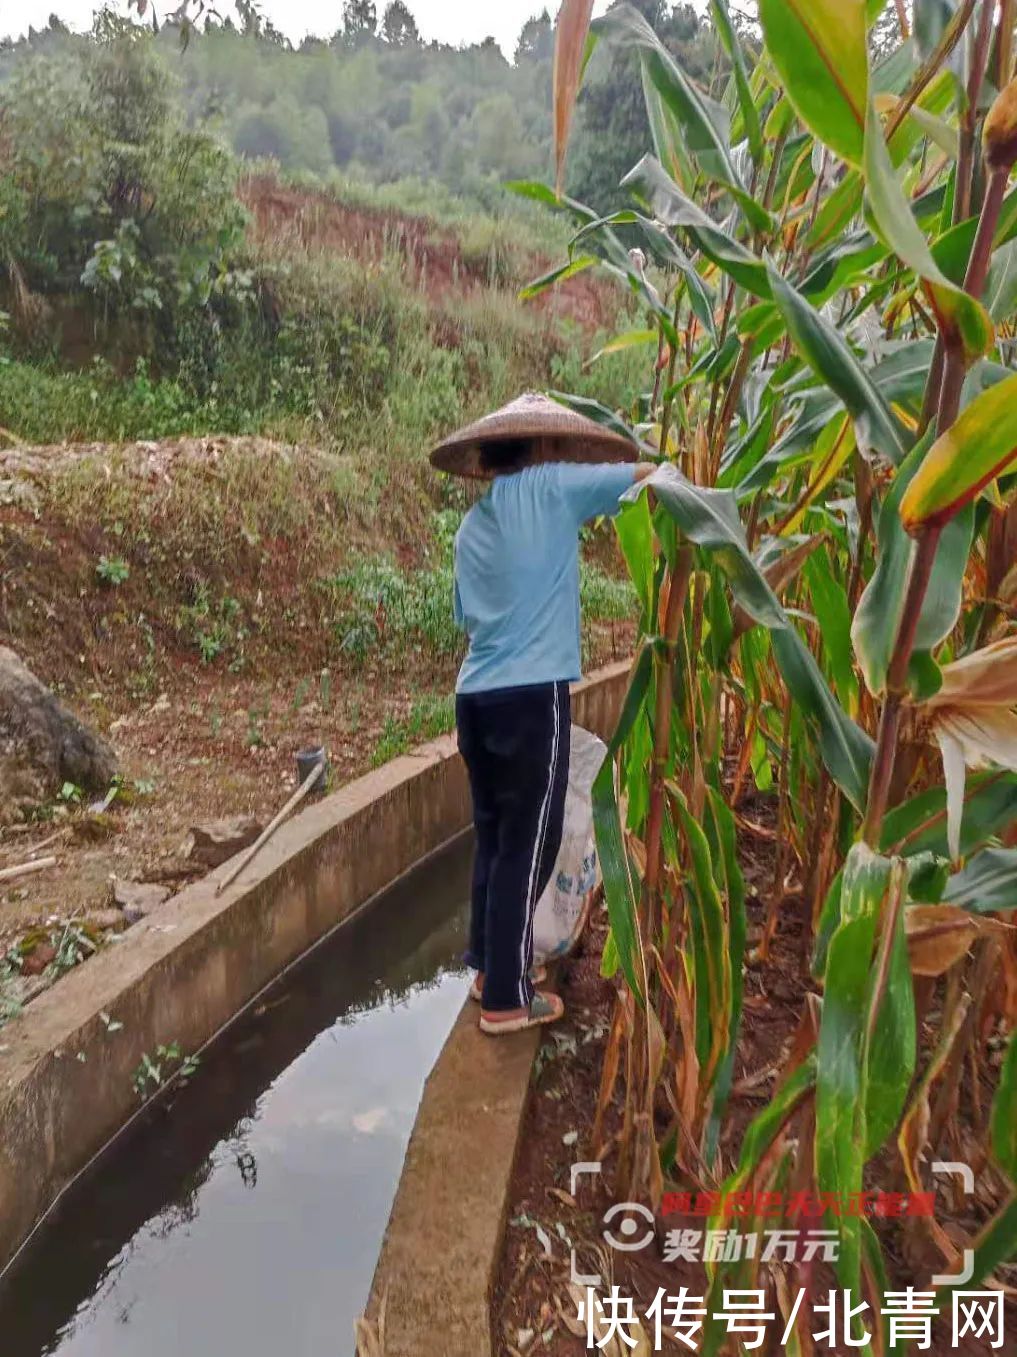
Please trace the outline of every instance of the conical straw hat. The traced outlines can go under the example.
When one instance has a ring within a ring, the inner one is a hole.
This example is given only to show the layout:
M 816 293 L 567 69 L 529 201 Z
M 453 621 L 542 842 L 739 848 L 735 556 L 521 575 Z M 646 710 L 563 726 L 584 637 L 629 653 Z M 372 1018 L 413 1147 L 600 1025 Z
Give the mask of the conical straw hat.
M 600 463 L 607 462 L 636 462 L 639 450 L 634 442 L 540 394 L 526 393 L 500 409 L 467 426 L 444 440 L 431 452 L 430 461 L 436 469 L 464 477 L 491 478 L 492 472 L 481 463 L 481 448 L 509 440 L 533 440 L 529 464 L 548 462 Z

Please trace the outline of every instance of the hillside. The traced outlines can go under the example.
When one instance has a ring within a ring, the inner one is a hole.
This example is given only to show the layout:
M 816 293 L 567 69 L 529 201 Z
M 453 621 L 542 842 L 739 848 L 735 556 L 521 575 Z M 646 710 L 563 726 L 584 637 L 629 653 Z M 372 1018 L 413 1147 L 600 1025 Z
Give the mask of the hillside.
M 22 862 L 38 842 L 59 856 L 58 866 L 7 890 L 0 927 L 0 976 L 0 1007 L 16 1003 L 114 935 L 120 916 L 108 909 L 110 877 L 175 886 L 203 870 L 185 855 L 191 825 L 234 814 L 269 818 L 292 786 L 295 749 L 325 742 L 338 783 L 452 726 L 451 690 L 462 643 L 450 620 L 450 539 L 470 492 L 429 472 L 425 450 L 438 434 L 527 386 L 584 382 L 582 364 L 621 303 L 612 289 L 581 275 L 532 306 L 516 301 L 518 286 L 551 262 L 492 219 L 472 218 L 457 227 L 360 199 L 349 202 L 260 173 L 238 181 L 238 197 L 249 213 L 246 256 L 265 282 L 265 304 L 301 312 L 312 335 L 333 302 L 351 364 L 346 383 L 329 383 L 332 404 L 311 415 L 281 399 L 248 407 L 249 434 L 224 434 L 214 426 L 215 406 L 187 401 L 180 380 L 108 353 L 99 365 L 79 353 L 34 360 L 24 351 L 0 366 L 0 420 L 8 446 L 0 451 L 0 635 L 80 716 L 111 740 L 120 759 L 122 783 L 108 812 L 87 812 L 88 795 L 70 786 L 41 806 L 8 795 L 0 810 L 0 863 Z M 583 570 L 587 661 L 593 665 L 625 654 L 631 640 L 630 603 L 610 538 L 591 540 Z M 69 301 L 40 300 L 40 315 L 67 315 Z M 57 440 L 35 444 L 17 436 L 23 428 Z M 624 355 L 599 375 L 622 379 Z

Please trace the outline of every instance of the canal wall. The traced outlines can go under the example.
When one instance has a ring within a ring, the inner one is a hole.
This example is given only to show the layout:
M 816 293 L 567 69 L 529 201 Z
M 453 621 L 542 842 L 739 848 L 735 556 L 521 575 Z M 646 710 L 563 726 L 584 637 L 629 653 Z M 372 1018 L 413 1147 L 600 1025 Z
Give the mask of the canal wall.
M 0 1031 L 0 1271 L 9 1262 L 70 1185 L 139 1109 L 134 1079 L 146 1056 L 175 1043 L 186 1053 L 198 1052 L 282 970 L 360 907 L 470 825 L 467 776 L 450 735 L 398 759 L 314 803 L 284 826 L 236 882 L 216 896 L 216 886 L 229 864 L 178 894 L 113 945 L 61 980 Z M 574 721 L 604 737 L 612 733 L 627 686 L 627 663 L 600 670 L 573 690 Z

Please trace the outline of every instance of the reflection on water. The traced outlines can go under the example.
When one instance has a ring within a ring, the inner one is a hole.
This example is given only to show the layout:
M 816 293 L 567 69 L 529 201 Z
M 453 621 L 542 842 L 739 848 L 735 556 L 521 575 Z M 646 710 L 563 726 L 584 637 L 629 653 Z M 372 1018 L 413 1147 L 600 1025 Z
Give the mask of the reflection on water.
M 424 867 L 343 928 L 207 1053 L 194 1082 L 153 1113 L 60 1208 L 24 1261 L 0 1285 L 0 1352 L 5 1357 L 222 1357 L 291 1354 L 343 1357 L 350 1352 L 353 1319 L 363 1308 L 425 1078 L 465 997 L 466 979 L 459 966 L 468 886 L 469 849 L 461 844 Z

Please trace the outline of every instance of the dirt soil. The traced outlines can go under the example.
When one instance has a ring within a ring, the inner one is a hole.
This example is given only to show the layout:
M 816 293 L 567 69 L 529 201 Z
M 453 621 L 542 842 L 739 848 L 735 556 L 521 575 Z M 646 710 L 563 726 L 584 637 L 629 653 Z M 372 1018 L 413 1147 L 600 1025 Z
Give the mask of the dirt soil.
M 458 235 L 427 218 L 340 201 L 325 192 L 287 186 L 268 174 L 244 177 L 237 191 L 252 214 L 255 237 L 294 252 L 320 251 L 356 256 L 361 262 L 380 264 L 387 254 L 401 255 L 410 285 L 437 301 L 453 290 L 461 294 L 498 285 L 498 279 L 492 280 L 490 259 L 486 253 L 467 254 Z M 538 309 L 576 322 L 592 332 L 610 324 L 617 309 L 617 293 L 591 273 L 577 275 L 535 298 L 531 304 Z M 500 280 L 513 293 L 560 262 L 532 254 L 512 252 L 511 275 Z
M 203 872 L 188 855 L 190 828 L 215 819 L 249 815 L 267 824 L 296 785 L 295 752 L 325 744 L 335 787 L 445 727 L 457 663 L 419 636 L 387 643 L 385 616 L 376 613 L 377 640 L 359 657 L 343 643 L 330 579 L 355 554 L 384 554 L 407 575 L 429 564 L 426 543 L 407 521 L 383 540 L 367 512 L 349 514 L 331 479 L 335 464 L 323 452 L 250 438 L 184 438 L 113 446 L 94 444 L 0 450 L 0 638 L 88 725 L 109 739 L 118 756 L 122 787 L 102 814 L 90 809 L 102 795 L 55 788 L 51 802 L 36 806 L 0 805 L 0 871 L 55 855 L 56 865 L 0 884 L 0 1019 L 84 957 L 115 939 L 125 920 L 111 908 L 111 878 L 178 888 Z M 587 668 L 630 654 L 634 629 L 630 623 L 592 623 L 586 627 Z M 130 566 L 115 585 L 97 580 L 97 564 L 112 545 Z M 588 549 L 602 569 L 621 564 L 609 539 Z M 200 640 L 221 634 L 221 651 L 202 657 Z M 273 503 L 287 499 L 301 507 L 292 524 Z M 111 535 L 109 515 L 124 518 L 123 536 Z M 16 944 L 20 958 L 16 975 L 4 960 Z M 112 507 L 95 486 L 109 485 Z M 232 612 L 217 611 L 227 597 Z
M 667 1231 L 682 1228 L 704 1231 L 707 1222 L 696 1215 L 656 1217 L 656 1240 L 642 1251 L 625 1253 L 605 1246 L 604 1214 L 612 1205 L 613 1149 L 605 1155 L 603 1177 L 581 1177 L 575 1197 L 570 1192 L 572 1165 L 596 1159 L 603 1148 L 589 1143 L 618 983 L 601 978 L 600 961 L 607 930 L 606 910 L 594 916 L 582 956 L 565 963 L 558 984 L 566 1004 L 566 1020 L 548 1031 L 540 1051 L 508 1208 L 508 1223 L 492 1308 L 493 1349 L 501 1357 L 576 1357 L 588 1351 L 586 1328 L 577 1322 L 579 1290 L 570 1291 L 570 1249 L 577 1249 L 578 1273 L 603 1277 L 602 1295 L 615 1284 L 642 1317 L 661 1289 L 675 1296 L 683 1286 L 693 1298 L 707 1295 L 707 1278 L 702 1262 L 664 1261 L 662 1244 Z M 798 1027 L 805 995 L 816 988 L 809 973 L 809 927 L 801 894 L 785 899 L 768 961 L 751 960 L 746 972 L 745 1005 L 728 1130 L 724 1138 L 725 1171 L 729 1171 L 747 1125 L 771 1097 L 781 1059 Z M 891 1287 L 923 1289 L 932 1273 L 949 1270 L 927 1241 L 885 1222 L 878 1222 L 890 1266 Z M 773 876 L 773 839 L 755 837 L 740 833 L 750 919 L 749 945 L 762 936 L 766 914 L 764 900 Z M 972 1211 L 938 1200 L 936 1213 L 961 1244 L 960 1230 L 971 1238 L 999 1199 L 992 1189 Z M 965 1338 L 958 1348 L 950 1344 L 949 1315 L 933 1331 L 932 1354 L 983 1357 L 993 1351 L 987 1339 Z M 899 1161 L 870 1165 L 867 1189 L 901 1191 Z M 658 1347 L 652 1321 L 642 1320 L 649 1345 L 637 1352 L 689 1353 L 690 1348 L 663 1329 Z M 962 1126 L 951 1128 L 951 1157 L 974 1163 L 970 1124 L 962 1110 Z M 771 1285 L 766 1309 L 778 1315 L 763 1351 L 777 1353 L 784 1326 Z M 773 816 L 763 798 L 742 807 L 746 820 L 764 829 Z M 821 1303 L 837 1285 L 831 1269 L 820 1266 L 813 1275 Z M 1013 1352 L 1017 1313 L 1012 1290 L 1006 1306 L 1006 1351 Z M 604 1129 L 609 1148 L 621 1125 L 617 1094 Z M 716 1184 L 668 1183 L 666 1191 L 694 1191 Z M 785 1279 L 793 1299 L 800 1282 L 792 1266 Z M 635 1350 L 612 1341 L 605 1350 L 618 1357 Z M 982 1095 L 983 1107 L 992 1097 L 991 1071 Z M 1016 1268 L 1004 1268 L 1003 1281 L 1012 1288 Z M 811 1325 L 817 1334 L 829 1321 L 820 1314 Z M 839 1348 L 817 1343 L 816 1352 L 841 1352 Z M 624 1215 L 612 1227 L 617 1238 L 622 1233 Z M 992 1175 L 982 1172 L 980 1182 L 991 1186 Z
M 233 677 L 225 667 L 205 666 L 181 658 L 156 698 L 103 697 L 101 727 L 118 753 L 125 788 L 105 814 L 90 813 L 87 805 L 56 800 L 28 822 L 0 827 L 0 868 L 55 854 L 56 866 L 0 887 L 0 957 L 26 933 L 39 941 L 39 960 L 49 966 L 52 935 L 74 920 L 85 923 L 104 945 L 115 939 L 122 924 L 109 908 L 111 877 L 164 884 L 175 891 L 204 872 L 187 856 L 190 827 L 223 817 L 252 815 L 267 824 L 296 785 L 295 752 L 322 744 L 328 749 L 333 788 L 371 769 L 379 755 L 379 739 L 406 719 L 414 702 L 426 693 L 449 694 L 454 684 L 455 664 L 398 672 L 378 663 L 333 670 L 326 684 L 317 670 L 289 669 L 283 652 L 277 676 Z M 609 626 L 597 626 L 591 635 L 592 665 L 625 655 L 629 633 Z M 71 703 L 83 719 L 95 722 L 96 710 L 81 701 Z

